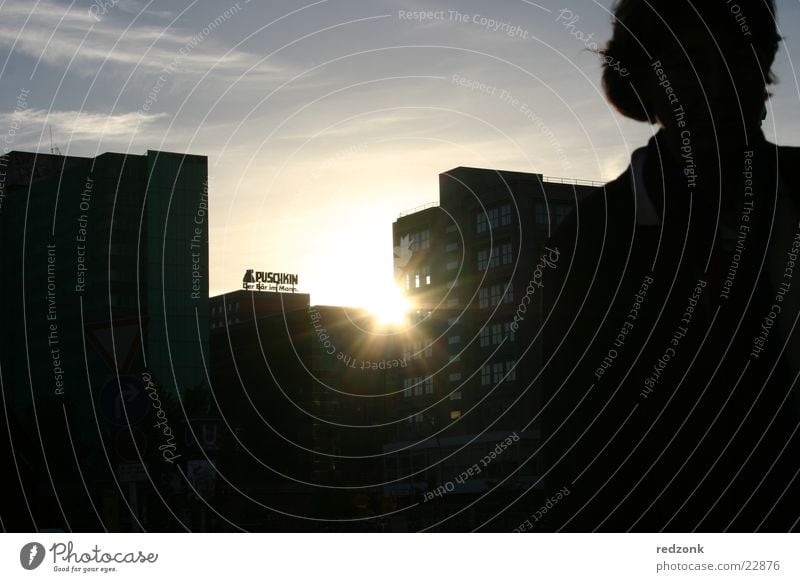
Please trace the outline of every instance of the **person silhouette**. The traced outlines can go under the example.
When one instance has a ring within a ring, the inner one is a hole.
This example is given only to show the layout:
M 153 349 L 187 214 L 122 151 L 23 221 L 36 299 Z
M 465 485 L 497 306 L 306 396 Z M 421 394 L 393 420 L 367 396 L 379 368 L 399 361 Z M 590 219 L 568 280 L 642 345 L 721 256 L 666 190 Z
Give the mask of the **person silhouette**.
M 541 524 L 546 531 L 787 531 L 797 529 L 800 510 L 797 380 L 800 362 L 797 323 L 800 300 L 800 184 L 794 171 L 800 161 L 800 149 L 769 144 L 762 131 L 773 62 L 780 42 L 773 0 L 620 0 L 614 7 L 613 35 L 604 50 L 603 86 L 609 102 L 624 116 L 657 126 L 647 146 L 634 150 L 626 172 L 581 201 L 548 243 L 560 250 L 565 268 L 551 271 L 545 286 L 541 396 L 544 493 L 569 486 L 571 493 Z

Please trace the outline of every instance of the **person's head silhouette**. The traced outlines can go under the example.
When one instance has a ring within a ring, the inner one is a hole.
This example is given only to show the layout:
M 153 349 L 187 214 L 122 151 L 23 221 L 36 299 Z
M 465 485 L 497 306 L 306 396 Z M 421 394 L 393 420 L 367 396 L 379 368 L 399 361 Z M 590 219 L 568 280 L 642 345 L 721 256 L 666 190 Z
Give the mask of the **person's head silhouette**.
M 766 86 L 775 81 L 770 71 L 780 40 L 776 24 L 773 0 L 620 0 L 615 6 L 613 36 L 602 53 L 607 57 L 603 75 L 603 84 L 609 100 L 622 114 L 634 119 L 659 124 L 664 127 L 669 148 L 675 155 L 686 139 L 690 140 L 699 166 L 712 167 L 725 158 L 727 153 L 742 149 L 747 144 L 764 139 L 759 129 L 765 110 Z M 631 74 L 623 78 L 609 63 L 620 62 Z

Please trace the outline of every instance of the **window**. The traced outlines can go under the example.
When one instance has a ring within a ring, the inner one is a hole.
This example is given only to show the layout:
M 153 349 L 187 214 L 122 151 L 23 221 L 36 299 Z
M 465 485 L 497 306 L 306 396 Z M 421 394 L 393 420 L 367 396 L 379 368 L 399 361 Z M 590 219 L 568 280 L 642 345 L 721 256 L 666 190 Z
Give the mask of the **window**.
M 485 288 L 481 288 L 479 291 L 479 308 L 485 308 L 489 306 L 489 290 Z
M 461 355 L 459 354 L 449 355 L 449 362 L 460 362 L 461 360 Z
M 480 345 L 484 347 L 491 345 L 497 345 L 503 342 L 503 340 L 507 338 L 509 342 L 514 341 L 515 338 L 514 333 L 511 329 L 511 322 L 505 322 L 503 323 L 498 323 L 485 326 L 481 331 L 480 336 Z
M 424 250 L 430 248 L 430 229 L 425 229 L 420 231 L 411 233 L 409 236 L 410 242 L 410 250 L 415 251 Z
M 492 228 L 497 228 L 501 226 L 507 226 L 511 225 L 512 219 L 511 204 L 504 204 L 504 205 L 491 208 L 485 211 L 479 211 L 476 216 L 476 232 L 483 233 Z
M 511 243 L 505 243 L 501 245 L 500 256 L 500 262 L 504 265 L 513 263 L 513 251 Z
M 493 306 L 500 304 L 502 297 L 502 285 L 494 285 L 490 287 L 490 304 Z
M 560 225 L 564 220 L 564 219 L 568 217 L 572 210 L 570 205 L 561 204 L 556 206 L 555 213 L 556 224 Z
M 513 286 L 509 284 L 506 288 L 505 290 L 505 294 L 503 297 L 503 302 L 505 303 L 509 303 L 513 302 Z
M 411 378 L 405 378 L 403 382 L 404 388 L 403 394 L 405 398 L 411 397 L 412 393 L 411 388 L 412 382 Z
M 446 269 L 449 270 L 454 270 L 458 268 L 459 266 L 459 262 L 457 261 L 451 261 L 446 264 Z
M 419 396 L 423 394 L 423 387 L 424 377 L 415 377 L 413 383 L 414 383 L 413 390 L 414 396 Z
M 504 365 L 506 376 L 506 381 L 508 382 L 516 380 L 516 373 L 515 362 L 511 361 L 505 361 Z
M 479 211 L 477 215 L 476 225 L 476 229 L 477 233 L 485 233 L 488 229 L 488 225 L 487 218 L 486 214 L 481 211 Z
M 424 393 L 427 394 L 433 394 L 433 381 L 432 376 L 430 376 L 425 378 L 423 386 L 424 386 Z
M 502 381 L 504 368 L 503 363 L 493 363 L 492 366 L 492 381 L 494 384 L 498 384 Z
M 549 220 L 547 206 L 543 203 L 537 203 L 535 210 L 535 220 L 536 224 L 543 225 L 549 224 Z
M 461 417 L 461 411 L 457 410 L 453 410 L 455 411 L 451 411 L 450 416 L 451 420 L 456 420 Z
M 458 250 L 458 243 L 454 242 L 452 243 L 448 243 L 445 248 L 446 252 L 454 252 Z
M 414 422 L 418 424 L 423 422 L 424 421 L 423 414 L 419 413 L 415 415 L 414 414 L 413 420 L 414 418 Z
M 503 330 L 505 335 L 508 339 L 509 342 L 513 342 L 515 339 L 515 334 L 512 328 L 511 323 L 512 322 L 505 322 L 503 325 Z
M 450 233 L 457 232 L 458 228 L 459 227 L 455 224 L 451 224 L 446 227 L 446 233 Z
M 459 372 L 460 373 L 453 373 L 449 375 L 449 381 L 452 382 L 457 382 L 461 380 L 462 376 L 463 375 Z
M 485 248 L 478 251 L 477 260 L 477 266 L 479 271 L 485 270 L 489 268 L 497 267 L 500 263 L 500 255 L 496 249 Z
M 429 339 L 427 340 L 417 340 L 412 343 L 404 344 L 403 348 L 404 352 L 404 359 L 409 360 L 420 359 L 424 357 L 427 358 L 432 356 L 432 345 Z
M 448 326 L 451 327 L 460 322 L 458 317 L 450 317 L 452 318 L 448 318 L 447 323 Z
M 550 222 L 549 218 L 552 217 L 552 223 L 559 226 L 563 221 L 572 211 L 571 205 L 567 204 L 550 204 L 550 217 L 548 217 L 548 207 L 543 203 L 537 203 L 535 211 L 535 220 L 537 224 L 544 225 L 548 225 Z
M 516 380 L 516 370 L 513 368 L 515 364 L 514 360 L 484 365 L 481 369 L 481 385 L 486 386 L 494 384 L 496 385 L 505 382 L 510 382 Z
M 419 288 L 424 285 L 428 287 L 431 283 L 430 266 L 426 265 L 425 266 L 421 266 L 414 276 L 414 288 Z M 407 289 L 410 284 L 410 280 L 407 280 Z
M 510 204 L 506 204 L 500 207 L 500 222 L 501 226 L 507 226 L 511 225 L 512 221 L 512 210 Z
M 491 328 L 491 341 L 492 345 L 496 345 L 502 342 L 502 335 L 503 329 L 502 324 L 493 324 Z
M 457 298 L 451 298 L 453 299 L 449 299 L 447 303 L 447 307 L 450 308 L 457 307 L 459 303 L 459 299 Z
M 448 343 L 451 344 L 455 344 L 460 343 L 460 336 L 456 335 L 455 335 L 448 337 Z
M 414 318 L 418 324 L 419 323 L 431 317 L 432 312 L 430 311 L 418 310 L 415 313 Z
M 459 390 L 453 391 L 450 395 L 449 399 L 452 400 L 461 400 L 462 398 L 462 392 Z

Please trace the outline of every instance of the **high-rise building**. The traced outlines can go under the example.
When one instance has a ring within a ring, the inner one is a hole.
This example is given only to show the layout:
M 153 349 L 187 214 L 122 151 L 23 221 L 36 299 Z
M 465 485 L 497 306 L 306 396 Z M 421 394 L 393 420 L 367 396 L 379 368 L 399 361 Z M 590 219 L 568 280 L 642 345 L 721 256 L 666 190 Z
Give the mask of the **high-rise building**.
M 4 402 L 25 432 L 10 435 L 18 466 L 27 468 L 22 482 L 27 509 L 17 529 L 47 528 L 100 531 L 156 528 L 159 512 L 146 509 L 162 502 L 161 484 L 166 473 L 174 473 L 180 458 L 178 404 L 181 394 L 205 383 L 204 357 L 208 352 L 208 218 L 207 157 L 149 150 L 145 155 L 106 153 L 94 158 L 39 154 L 14 151 L 0 158 L 0 225 L 3 316 L 0 328 L 0 365 Z
M 218 468 L 220 481 L 229 479 L 237 487 L 223 496 L 210 497 L 205 500 L 253 531 L 375 530 L 382 503 L 382 447 L 384 435 L 385 386 L 395 378 L 401 361 L 386 358 L 395 339 L 374 329 L 373 319 L 365 310 L 327 306 L 310 306 L 308 294 L 240 290 L 211 298 L 211 372 L 214 415 L 225 420 L 226 446 Z
M 393 225 L 395 274 L 416 312 L 405 341 L 402 389 L 391 407 L 398 422 L 394 437 L 385 446 L 386 479 L 385 496 L 393 498 L 398 507 L 420 501 L 417 509 L 406 513 L 406 528 L 433 527 L 460 531 L 482 525 L 511 531 L 517 522 L 513 510 L 495 511 L 527 488 L 541 489 L 535 451 L 540 439 L 538 390 L 541 347 L 537 336 L 542 316 L 541 294 L 536 289 L 542 268 L 566 268 L 557 264 L 557 249 L 547 247 L 547 238 L 580 199 L 599 184 L 550 178 L 535 174 L 460 167 L 440 175 L 440 202 L 402 215 Z M 481 469 L 460 480 L 456 479 L 475 466 Z M 467 512 L 458 510 L 480 498 Z M 513 444 L 500 446 L 509 436 Z M 430 496 L 439 488 L 442 495 Z

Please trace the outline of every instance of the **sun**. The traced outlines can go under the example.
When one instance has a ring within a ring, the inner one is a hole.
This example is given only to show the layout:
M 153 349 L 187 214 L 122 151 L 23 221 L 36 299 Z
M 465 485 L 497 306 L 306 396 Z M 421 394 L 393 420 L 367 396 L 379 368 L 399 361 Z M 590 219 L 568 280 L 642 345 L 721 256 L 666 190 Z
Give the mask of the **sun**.
M 408 313 L 411 309 L 411 303 L 401 290 L 393 285 L 386 287 L 371 297 L 367 308 L 374 316 L 378 324 L 385 326 L 396 325 L 400 325 L 406 323 Z

